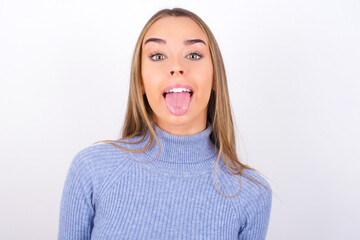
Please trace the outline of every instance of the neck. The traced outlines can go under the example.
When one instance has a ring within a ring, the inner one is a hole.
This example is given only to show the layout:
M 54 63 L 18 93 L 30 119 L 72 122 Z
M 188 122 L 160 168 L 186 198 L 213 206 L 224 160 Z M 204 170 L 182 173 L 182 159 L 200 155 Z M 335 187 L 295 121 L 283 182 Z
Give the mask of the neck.
M 159 153 L 159 146 L 155 139 L 153 143 L 149 149 L 143 153 L 139 155 L 141 161 L 145 162 L 148 166 L 153 168 L 160 172 L 174 175 L 193 175 L 206 170 L 213 169 L 216 157 L 217 149 L 210 139 L 210 135 L 212 131 L 211 124 L 207 124 L 207 129 L 195 134 L 182 136 L 173 134 L 165 131 L 160 128 L 154 123 L 154 129 L 159 139 L 161 152 L 158 158 L 156 159 Z M 149 131 L 144 140 L 145 144 L 149 139 Z
M 155 121 L 157 126 L 161 129 L 169 133 L 176 135 L 182 135 L 180 136 L 190 135 L 202 132 L 207 126 L 206 116 L 206 112 L 204 112 L 203 116 L 200 117 L 189 123 L 177 124 L 170 124 L 169 122 L 163 121 L 155 117 Z

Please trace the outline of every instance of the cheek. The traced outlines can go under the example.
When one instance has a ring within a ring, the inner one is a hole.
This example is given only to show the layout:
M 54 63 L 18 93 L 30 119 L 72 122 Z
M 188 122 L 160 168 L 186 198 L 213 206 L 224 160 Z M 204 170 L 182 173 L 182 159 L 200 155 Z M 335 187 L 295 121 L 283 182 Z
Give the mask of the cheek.
M 151 84 L 155 84 L 160 81 L 164 74 L 164 68 L 163 64 L 156 63 L 152 63 L 147 61 L 143 61 L 145 62 L 142 62 L 142 71 L 141 69 L 142 78 L 144 82 L 145 85 L 150 83 Z
M 199 90 L 200 88 L 199 95 L 199 100 L 204 103 L 203 104 L 207 105 L 210 97 L 212 88 L 213 80 L 213 71 L 212 64 L 207 63 L 197 67 L 197 83 Z
M 157 75 L 155 74 L 154 73 L 154 69 L 149 66 L 145 63 L 143 63 L 141 72 L 142 80 L 146 93 L 148 93 L 151 88 L 152 87 L 155 80 L 156 80 L 155 76 Z
M 211 87 L 212 89 L 213 77 L 213 71 L 212 64 L 206 63 L 202 64 L 200 64 L 194 67 L 194 69 L 192 69 L 192 74 L 196 80 L 199 87 L 201 86 L 200 90 L 201 89 L 203 89 L 206 91 L 204 92 L 210 91 Z
M 143 95 L 145 93 L 149 102 L 151 105 L 155 102 L 157 102 L 161 100 L 161 87 L 162 79 L 161 70 L 156 66 L 151 65 L 151 66 L 145 63 L 142 69 L 142 78 L 144 87 L 143 91 Z

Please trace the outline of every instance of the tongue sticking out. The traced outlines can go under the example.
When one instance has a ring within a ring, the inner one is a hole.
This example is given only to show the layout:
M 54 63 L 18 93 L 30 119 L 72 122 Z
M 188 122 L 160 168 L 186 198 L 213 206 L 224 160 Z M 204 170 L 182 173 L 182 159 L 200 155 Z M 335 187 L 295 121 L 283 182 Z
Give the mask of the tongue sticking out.
M 174 92 L 172 93 L 167 93 L 165 97 L 165 102 L 168 109 L 173 115 L 179 116 L 184 115 L 187 111 L 189 107 L 191 100 L 190 93 L 188 92 Z

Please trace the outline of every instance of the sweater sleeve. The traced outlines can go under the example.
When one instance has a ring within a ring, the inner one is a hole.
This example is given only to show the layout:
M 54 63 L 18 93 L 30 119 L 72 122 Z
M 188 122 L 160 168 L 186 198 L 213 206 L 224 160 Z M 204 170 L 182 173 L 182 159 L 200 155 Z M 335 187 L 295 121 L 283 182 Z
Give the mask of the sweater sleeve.
M 91 232 L 93 223 L 93 219 L 95 211 L 92 202 L 93 190 L 91 177 L 91 173 L 87 164 L 86 159 L 80 151 L 75 157 L 72 162 L 66 178 L 63 190 L 60 208 L 59 228 L 58 237 L 59 240 L 68 240 L 72 239 L 81 240 L 90 239 Z
M 246 202 L 243 202 L 245 213 L 245 224 L 241 230 L 238 239 L 241 240 L 265 240 L 270 218 L 271 209 L 272 201 L 272 197 L 271 188 L 268 182 L 263 178 L 258 175 L 253 177 L 265 185 L 268 189 L 264 188 L 263 186 L 259 186 L 252 182 L 247 182 L 252 186 L 247 189 L 248 198 Z

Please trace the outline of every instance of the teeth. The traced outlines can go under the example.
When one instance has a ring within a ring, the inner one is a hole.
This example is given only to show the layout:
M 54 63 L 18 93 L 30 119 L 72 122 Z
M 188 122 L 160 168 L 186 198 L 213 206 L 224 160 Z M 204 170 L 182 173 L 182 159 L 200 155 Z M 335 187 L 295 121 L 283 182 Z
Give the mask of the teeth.
M 174 88 L 170 90 L 165 93 L 178 92 L 187 92 L 191 93 L 192 92 L 188 89 L 184 88 Z

